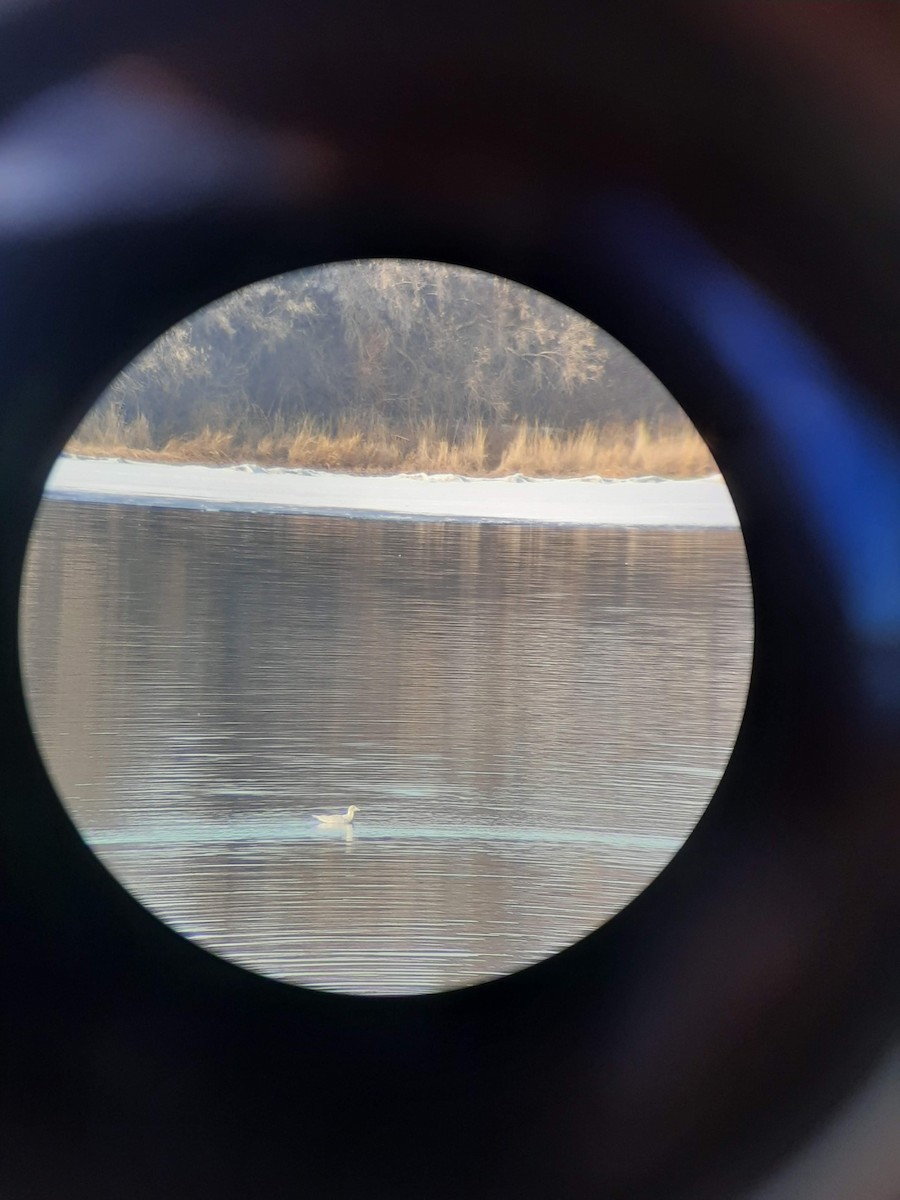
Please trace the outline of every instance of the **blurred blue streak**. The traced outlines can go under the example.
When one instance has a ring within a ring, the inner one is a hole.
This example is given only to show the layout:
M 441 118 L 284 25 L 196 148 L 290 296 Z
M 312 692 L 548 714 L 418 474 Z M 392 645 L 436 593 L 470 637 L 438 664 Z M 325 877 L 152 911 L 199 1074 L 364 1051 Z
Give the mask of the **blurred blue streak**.
M 127 62 L 72 78 L 31 98 L 0 124 L 0 238 L 42 237 L 109 222 L 152 219 L 217 203 L 251 203 L 268 200 L 276 191 L 276 147 L 255 127 L 232 120 L 209 105 L 144 74 Z
M 609 251 L 648 295 L 674 309 L 720 370 L 730 378 L 749 403 L 756 431 L 764 436 L 769 463 L 758 463 L 763 476 L 778 470 L 784 488 L 806 520 L 830 569 L 849 630 L 871 650 L 900 649 L 900 443 L 896 431 L 879 421 L 867 397 L 837 369 L 813 338 L 669 209 L 646 194 L 618 194 L 603 200 L 599 213 Z M 891 685 L 880 668 L 867 680 L 891 706 L 900 704 L 900 682 Z

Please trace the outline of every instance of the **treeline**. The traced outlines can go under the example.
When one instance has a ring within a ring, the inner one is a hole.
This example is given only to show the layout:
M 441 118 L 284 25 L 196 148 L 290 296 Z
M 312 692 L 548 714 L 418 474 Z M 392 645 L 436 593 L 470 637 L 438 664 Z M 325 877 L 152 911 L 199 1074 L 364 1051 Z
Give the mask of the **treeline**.
M 151 448 L 207 430 L 227 430 L 238 441 L 263 428 L 295 426 L 305 418 L 331 433 L 350 424 L 361 431 L 431 427 L 453 442 L 477 427 L 530 426 L 560 431 L 640 422 L 651 428 L 683 424 L 681 411 L 647 369 L 592 323 L 545 297 L 512 282 L 470 270 L 433 263 L 371 259 L 275 277 L 232 294 L 176 326 L 145 351 L 108 389 L 89 418 L 96 429 L 115 427 Z

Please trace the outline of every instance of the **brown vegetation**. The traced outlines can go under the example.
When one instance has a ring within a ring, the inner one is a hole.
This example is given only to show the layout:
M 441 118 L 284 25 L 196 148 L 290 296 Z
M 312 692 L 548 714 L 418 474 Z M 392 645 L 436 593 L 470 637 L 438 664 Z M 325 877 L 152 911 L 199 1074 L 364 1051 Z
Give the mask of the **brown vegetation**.
M 572 477 L 592 475 L 623 478 L 650 474 L 683 479 L 714 473 L 717 468 L 703 440 L 687 422 L 651 430 L 645 422 L 604 426 L 586 424 L 574 431 L 556 430 L 523 422 L 492 428 L 479 423 L 454 434 L 430 419 L 404 426 L 402 434 L 379 420 L 342 417 L 333 429 L 308 415 L 289 425 L 279 418 L 221 428 L 206 426 L 197 432 L 167 439 L 163 444 L 154 446 L 146 420 L 140 416 L 127 423 L 106 410 L 89 414 L 67 446 L 68 452 L 91 456 L 122 456 L 135 459 L 183 463 L 252 463 L 364 473 L 426 472 L 500 476 L 517 473 L 545 477 Z
M 648 474 L 687 478 L 716 471 L 707 448 L 666 390 L 633 356 L 589 321 L 548 298 L 507 280 L 443 264 L 388 259 L 328 266 L 270 279 L 230 294 L 165 333 L 116 378 L 79 427 L 69 448 L 76 453 L 187 462 L 264 464 L 374 473 L 422 471 L 474 475 L 586 476 L 624 477 Z
M 384 423 L 403 437 L 410 426 L 432 421 L 449 431 L 521 423 L 575 431 L 588 421 L 604 427 L 612 422 L 669 422 L 680 412 L 669 394 L 637 359 L 591 322 L 543 295 L 508 280 L 445 264 L 390 260 L 334 264 L 270 279 L 236 291 L 181 322 L 151 344 L 114 380 L 99 403 L 115 410 L 129 423 L 146 416 L 155 444 L 209 427 L 244 432 L 244 426 L 281 420 L 292 425 L 308 415 L 334 435 L 342 417 L 366 431 L 369 420 Z

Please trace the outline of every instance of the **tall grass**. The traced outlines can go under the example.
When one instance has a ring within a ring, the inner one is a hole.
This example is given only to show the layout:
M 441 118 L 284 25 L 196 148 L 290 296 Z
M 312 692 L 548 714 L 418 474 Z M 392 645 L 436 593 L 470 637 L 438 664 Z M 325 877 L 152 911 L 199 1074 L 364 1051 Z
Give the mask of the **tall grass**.
M 124 419 L 120 406 L 106 403 L 94 405 L 81 422 L 69 444 L 77 443 L 86 447 L 96 446 L 122 449 L 126 447 L 131 451 L 146 451 L 152 448 L 153 442 L 150 424 L 144 414 L 138 414 L 134 420 L 129 421 Z
M 708 448 L 694 428 L 687 425 L 675 428 L 650 430 L 644 422 L 603 427 L 586 424 L 576 431 L 558 434 L 527 425 L 519 425 L 502 453 L 496 474 L 522 473 L 527 475 L 572 477 L 595 475 L 616 478 L 653 475 L 675 478 L 695 477 L 714 473 L 717 469 Z
M 574 477 L 596 475 L 613 478 L 655 475 L 679 479 L 712 474 L 718 469 L 704 442 L 688 422 L 652 429 L 643 422 L 602 427 L 589 423 L 574 431 L 557 430 L 523 422 L 493 428 L 481 424 L 451 430 L 428 418 L 397 430 L 369 415 L 340 417 L 332 427 L 307 416 L 287 424 L 280 416 L 267 420 L 261 417 L 225 428 L 204 425 L 200 430 L 155 444 L 147 421 L 142 415 L 127 423 L 111 408 L 102 413 L 90 412 L 67 446 L 68 452 L 91 456 L 123 456 L 137 459 L 181 463 L 252 463 L 364 473 L 424 472 L 499 477 L 516 473 L 540 477 Z

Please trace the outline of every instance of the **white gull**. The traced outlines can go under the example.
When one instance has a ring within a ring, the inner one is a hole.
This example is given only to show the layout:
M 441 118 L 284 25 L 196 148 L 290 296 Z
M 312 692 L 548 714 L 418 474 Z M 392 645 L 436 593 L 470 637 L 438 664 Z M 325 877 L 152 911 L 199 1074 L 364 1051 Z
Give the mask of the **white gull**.
M 348 809 L 346 813 L 328 814 L 313 814 L 314 818 L 322 825 L 331 827 L 338 826 L 351 826 L 355 815 L 360 809 L 355 805 L 351 805 Z

